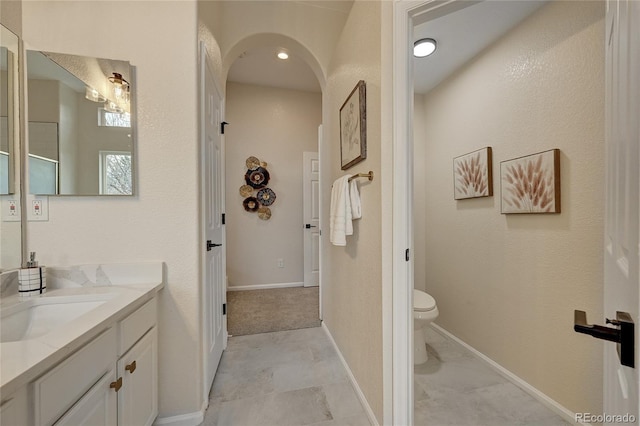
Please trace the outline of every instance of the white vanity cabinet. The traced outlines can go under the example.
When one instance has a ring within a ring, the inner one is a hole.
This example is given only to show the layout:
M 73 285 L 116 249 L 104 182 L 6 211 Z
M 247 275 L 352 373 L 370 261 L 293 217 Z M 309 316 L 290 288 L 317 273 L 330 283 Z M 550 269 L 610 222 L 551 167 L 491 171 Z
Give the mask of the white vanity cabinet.
M 158 360 L 155 298 L 153 299 L 124 320 L 120 322 L 120 351 L 116 369 L 118 378 L 122 378 L 122 386 L 118 392 L 118 425 L 136 425 L 143 426 L 152 424 L 158 413 Z
M 17 425 L 15 426 L 31 424 L 31 421 L 29 417 L 29 408 L 27 394 L 27 389 L 24 388 L 10 396 L 0 404 L 0 425 L 6 426 Z
M 157 332 L 155 326 L 117 362 L 117 375 L 122 378 L 122 387 L 117 394 L 118 398 L 118 425 L 133 425 L 148 426 L 152 424 L 158 414 L 157 395 Z
M 32 383 L 34 411 L 34 424 L 39 425 L 63 425 L 72 426 L 89 425 L 93 426 L 112 425 L 151 425 L 157 415 L 157 360 L 156 299 L 153 298 L 128 316 L 115 324 Z

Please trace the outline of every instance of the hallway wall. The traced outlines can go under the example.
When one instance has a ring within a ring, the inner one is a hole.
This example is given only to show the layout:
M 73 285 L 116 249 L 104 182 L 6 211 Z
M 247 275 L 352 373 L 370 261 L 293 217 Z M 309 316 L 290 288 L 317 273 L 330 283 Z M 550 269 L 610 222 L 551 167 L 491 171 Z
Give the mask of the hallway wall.
M 602 318 L 604 166 L 604 2 L 550 2 L 424 97 L 416 102 L 416 199 L 421 199 L 415 212 L 416 222 L 423 221 L 422 241 L 416 240 L 416 253 L 421 246 L 424 269 L 416 268 L 416 287 L 424 287 L 436 299 L 440 313 L 436 323 L 574 412 L 602 412 L 602 342 L 573 332 L 573 309 L 586 310 L 591 318 Z M 501 215 L 500 210 L 500 162 L 553 148 L 561 149 L 562 213 L 546 215 Z M 494 197 L 454 201 L 452 158 L 488 146 L 493 148 Z
M 373 181 L 359 179 L 363 218 L 354 222 L 354 235 L 347 237 L 347 246 L 339 247 L 330 245 L 328 223 L 331 188 L 333 181 L 344 174 L 353 174 L 370 170 L 379 173 L 381 168 L 382 135 L 381 22 L 381 1 L 356 1 L 337 45 L 329 71 L 326 90 L 326 105 L 324 109 L 324 133 L 325 145 L 322 157 L 323 213 L 323 238 L 325 242 L 323 262 L 323 302 L 324 322 L 330 331 L 353 373 L 380 424 L 383 417 L 382 276 L 382 219 L 382 179 L 378 173 Z M 366 81 L 367 159 L 345 171 L 341 171 L 339 116 L 339 110 L 360 79 Z
M 303 151 L 318 152 L 318 128 L 322 119 L 322 95 L 317 93 L 227 82 L 225 119 L 231 124 L 225 128 L 226 164 L 227 271 L 229 288 L 253 285 L 288 284 L 300 284 L 304 281 L 303 210 Z M 254 213 L 245 211 L 242 203 L 244 199 L 239 193 L 240 186 L 245 184 L 244 175 L 247 170 L 244 162 L 250 155 L 267 162 L 271 180 L 268 185 L 277 195 L 275 203 L 270 207 L 272 215 L 270 220 L 263 221 Z M 277 267 L 277 259 L 284 259 L 284 268 Z

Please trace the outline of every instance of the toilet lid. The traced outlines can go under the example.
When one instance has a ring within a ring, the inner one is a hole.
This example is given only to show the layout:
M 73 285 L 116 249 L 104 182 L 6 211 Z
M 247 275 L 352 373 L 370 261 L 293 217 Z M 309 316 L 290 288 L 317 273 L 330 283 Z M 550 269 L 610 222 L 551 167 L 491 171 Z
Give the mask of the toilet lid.
M 436 302 L 434 298 L 428 294 L 422 291 L 414 289 L 413 296 L 413 302 L 414 310 L 419 311 L 430 311 L 436 307 Z

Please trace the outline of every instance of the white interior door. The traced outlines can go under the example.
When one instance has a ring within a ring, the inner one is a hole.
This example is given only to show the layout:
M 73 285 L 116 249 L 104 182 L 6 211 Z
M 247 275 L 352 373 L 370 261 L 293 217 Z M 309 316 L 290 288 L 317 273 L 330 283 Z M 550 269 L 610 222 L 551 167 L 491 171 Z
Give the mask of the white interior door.
M 630 313 L 635 323 L 635 368 L 621 366 L 615 343 L 605 343 L 604 370 L 604 398 L 603 411 L 608 414 L 635 415 L 636 425 L 638 420 L 639 376 L 638 337 L 639 315 L 639 211 L 640 115 L 640 2 L 629 0 L 611 0 L 607 2 L 606 31 L 606 172 L 605 239 L 604 260 L 605 278 L 604 313 L 607 318 L 616 318 L 616 310 Z
M 222 217 L 224 204 L 224 190 L 223 149 L 221 133 L 221 97 L 216 86 L 206 49 L 201 45 L 201 104 L 202 172 L 202 210 L 204 234 L 202 249 L 204 258 L 203 283 L 203 315 L 205 381 L 205 399 L 211 387 L 223 350 L 226 346 L 227 337 L 223 306 L 226 302 L 225 273 L 226 266 L 224 241 L 225 237 Z
M 304 287 L 319 286 L 320 256 L 320 230 L 319 223 L 320 216 L 319 199 L 319 176 L 320 166 L 319 157 L 317 152 L 303 152 L 303 178 L 304 182 L 303 193 L 303 210 L 305 230 L 304 233 Z

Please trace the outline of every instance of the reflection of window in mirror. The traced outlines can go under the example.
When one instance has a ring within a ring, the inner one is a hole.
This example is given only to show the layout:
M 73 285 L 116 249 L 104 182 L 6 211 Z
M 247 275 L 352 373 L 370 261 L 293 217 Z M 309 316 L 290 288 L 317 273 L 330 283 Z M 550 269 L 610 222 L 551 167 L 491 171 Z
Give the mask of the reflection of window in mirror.
M 100 194 L 109 195 L 128 195 L 132 194 L 132 180 L 131 155 L 129 152 L 113 151 L 100 151 L 100 158 L 101 177 L 100 182 Z
M 98 121 L 98 125 L 102 127 L 122 127 L 126 128 L 131 126 L 130 114 L 126 113 L 109 112 L 104 108 L 100 108 L 99 111 Z

